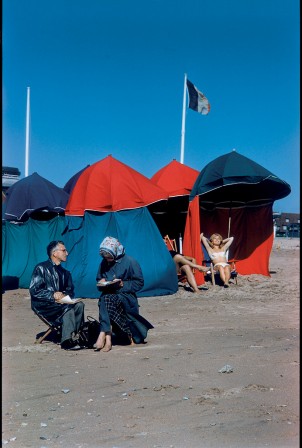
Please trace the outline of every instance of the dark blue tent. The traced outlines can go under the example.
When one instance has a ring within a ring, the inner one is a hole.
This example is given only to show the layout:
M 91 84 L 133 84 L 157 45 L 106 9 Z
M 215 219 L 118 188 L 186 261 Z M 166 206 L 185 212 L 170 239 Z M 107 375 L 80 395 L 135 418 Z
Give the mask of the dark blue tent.
M 35 219 L 39 213 L 48 214 L 51 219 L 58 214 L 64 214 L 65 208 L 69 198 L 69 194 L 46 179 L 42 177 L 35 172 L 31 175 L 20 180 L 13 185 L 7 190 L 5 202 L 5 211 L 2 219 L 9 221 L 15 221 L 24 222 L 31 216 L 36 215 Z
M 87 166 L 72 176 L 67 182 L 64 186 L 63 189 L 65 191 L 70 195 L 76 184 L 80 176 L 90 165 L 87 165 Z

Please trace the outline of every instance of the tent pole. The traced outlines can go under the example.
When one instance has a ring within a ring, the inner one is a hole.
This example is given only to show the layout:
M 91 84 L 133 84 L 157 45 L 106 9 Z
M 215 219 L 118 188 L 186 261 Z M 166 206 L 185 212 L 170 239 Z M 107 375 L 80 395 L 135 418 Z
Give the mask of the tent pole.
M 25 177 L 29 176 L 28 175 L 29 155 L 29 136 L 30 116 L 30 87 L 27 87 L 27 100 L 26 119 L 26 137 L 25 156 Z
M 187 75 L 185 72 L 184 80 L 184 84 L 183 101 L 182 120 L 181 140 L 181 144 L 180 161 L 181 164 L 184 164 L 184 153 L 185 133 L 185 129 L 186 109 L 186 91 L 187 79 Z
M 232 210 L 230 206 L 229 212 L 228 227 L 228 236 L 227 236 L 229 239 L 230 235 L 231 219 L 231 210 Z
M 229 216 L 228 225 L 228 239 L 230 236 L 230 232 L 231 220 L 231 216 Z
M 182 237 L 180 232 L 179 237 L 179 251 L 181 255 L 183 251 L 182 246 L 183 246 L 182 241 Z

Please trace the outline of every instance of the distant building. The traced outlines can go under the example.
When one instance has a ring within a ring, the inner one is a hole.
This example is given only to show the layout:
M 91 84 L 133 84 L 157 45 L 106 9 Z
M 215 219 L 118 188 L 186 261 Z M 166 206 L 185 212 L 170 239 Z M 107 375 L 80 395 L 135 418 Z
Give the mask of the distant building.
M 11 186 L 19 180 L 20 180 L 20 177 L 21 173 L 18 168 L 10 167 L 4 167 L 3 165 L 2 170 L 2 193 L 6 193 L 6 192 L 10 186 Z
M 294 213 L 281 213 L 273 212 L 273 218 L 275 230 L 275 236 L 280 237 L 300 237 L 300 214 Z

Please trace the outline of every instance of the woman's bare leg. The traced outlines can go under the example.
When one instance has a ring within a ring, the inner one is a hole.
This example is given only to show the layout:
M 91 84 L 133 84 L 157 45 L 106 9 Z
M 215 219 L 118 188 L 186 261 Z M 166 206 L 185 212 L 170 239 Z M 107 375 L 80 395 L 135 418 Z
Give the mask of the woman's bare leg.
M 229 266 L 227 266 L 224 268 L 225 280 L 224 285 L 227 286 L 229 286 L 229 282 L 231 275 L 231 271 Z
M 187 280 L 189 284 L 192 288 L 195 293 L 200 293 L 200 290 L 199 290 L 193 273 L 190 267 L 191 266 L 185 265 L 180 268 L 181 272 L 185 274 L 187 278 Z
M 230 267 L 228 266 L 223 267 L 221 266 L 217 266 L 218 272 L 219 270 L 220 277 L 226 287 L 230 286 L 229 285 L 230 273 Z
M 189 260 L 188 260 L 183 256 L 180 254 L 176 254 L 173 258 L 174 261 L 179 265 L 187 265 L 198 270 L 203 272 L 207 272 L 208 270 L 209 269 L 204 266 L 203 266 L 193 263 Z

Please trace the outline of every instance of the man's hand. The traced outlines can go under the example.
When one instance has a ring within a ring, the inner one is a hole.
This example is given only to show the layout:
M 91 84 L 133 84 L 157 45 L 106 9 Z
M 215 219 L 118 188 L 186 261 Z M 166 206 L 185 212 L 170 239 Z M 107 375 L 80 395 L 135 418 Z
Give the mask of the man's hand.
M 59 292 L 55 292 L 54 294 L 54 298 L 56 303 L 60 303 L 61 299 L 66 295 L 64 293 L 57 291 Z

